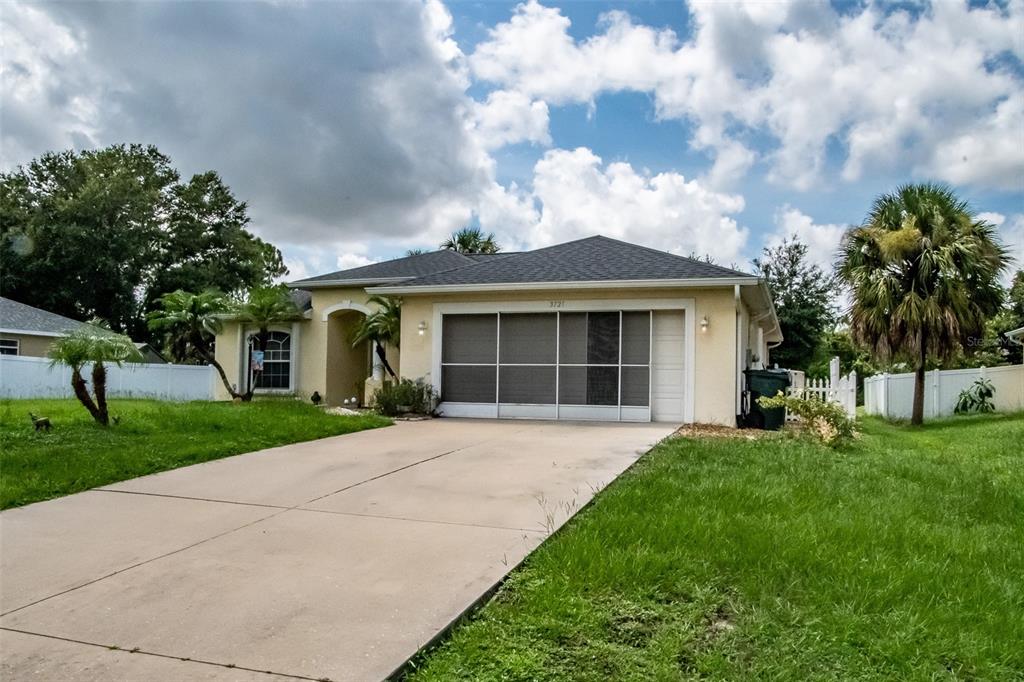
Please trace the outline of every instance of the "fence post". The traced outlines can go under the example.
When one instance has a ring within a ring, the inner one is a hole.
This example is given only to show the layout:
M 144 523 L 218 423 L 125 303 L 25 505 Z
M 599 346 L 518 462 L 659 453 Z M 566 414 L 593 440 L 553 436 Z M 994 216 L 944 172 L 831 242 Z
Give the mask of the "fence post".
M 848 408 L 848 414 L 852 417 L 856 417 L 857 397 L 857 374 L 855 370 L 852 370 L 848 375 L 849 388 L 848 393 L 848 399 L 849 403 Z
M 889 388 L 888 373 L 882 373 L 882 390 L 880 394 L 882 398 L 882 406 L 881 415 L 885 418 L 889 417 L 888 411 L 889 407 Z
M 941 378 L 941 374 L 937 368 L 932 370 L 932 415 L 925 415 L 935 419 L 940 416 L 941 392 L 940 386 Z

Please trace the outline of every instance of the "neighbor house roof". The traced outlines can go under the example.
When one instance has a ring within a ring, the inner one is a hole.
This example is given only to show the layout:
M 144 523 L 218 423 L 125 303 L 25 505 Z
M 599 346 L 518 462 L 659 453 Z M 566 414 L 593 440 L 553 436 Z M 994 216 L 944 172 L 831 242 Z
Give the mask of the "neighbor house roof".
M 83 326 L 85 323 L 0 296 L 0 331 L 10 333 L 43 336 L 58 336 Z
M 473 264 L 477 261 L 470 257 L 451 250 L 442 250 L 409 256 L 303 279 L 289 283 L 291 287 L 304 288 L 331 286 L 363 286 L 408 280 L 438 272 Z
M 381 292 L 411 292 L 441 288 L 463 288 L 511 285 L 525 285 L 635 282 L 643 285 L 682 280 L 720 284 L 735 283 L 755 283 L 758 279 L 750 274 L 709 263 L 601 236 L 595 236 L 535 250 L 482 259 L 474 263 L 425 275 L 414 279 L 388 283 L 376 289 Z

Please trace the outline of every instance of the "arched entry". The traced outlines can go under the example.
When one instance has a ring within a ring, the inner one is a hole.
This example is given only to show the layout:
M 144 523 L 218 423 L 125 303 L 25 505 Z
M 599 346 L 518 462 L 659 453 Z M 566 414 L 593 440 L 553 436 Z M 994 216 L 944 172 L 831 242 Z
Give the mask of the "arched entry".
M 326 326 L 326 353 L 325 400 L 331 405 L 342 405 L 346 399 L 354 398 L 363 401 L 363 387 L 372 370 L 370 345 L 364 342 L 354 346 L 351 341 L 353 331 L 371 311 L 367 306 L 346 300 L 323 309 L 322 319 Z

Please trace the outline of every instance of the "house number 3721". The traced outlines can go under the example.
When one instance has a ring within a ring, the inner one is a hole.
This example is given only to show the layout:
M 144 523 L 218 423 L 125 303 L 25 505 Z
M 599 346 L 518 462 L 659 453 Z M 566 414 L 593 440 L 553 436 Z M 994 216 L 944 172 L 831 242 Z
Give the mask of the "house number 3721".
M 549 302 L 551 308 L 559 308 L 563 307 L 565 301 L 561 300 L 552 300 Z

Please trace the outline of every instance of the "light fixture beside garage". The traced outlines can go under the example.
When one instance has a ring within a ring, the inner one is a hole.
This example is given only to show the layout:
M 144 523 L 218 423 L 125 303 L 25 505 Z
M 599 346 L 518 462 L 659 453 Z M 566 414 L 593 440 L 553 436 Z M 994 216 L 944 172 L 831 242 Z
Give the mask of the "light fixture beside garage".
M 418 335 L 423 336 L 427 329 L 427 323 L 424 321 L 420 321 L 417 328 Z
M 701 320 L 700 325 L 702 332 L 706 332 L 709 326 L 709 319 L 706 314 Z

